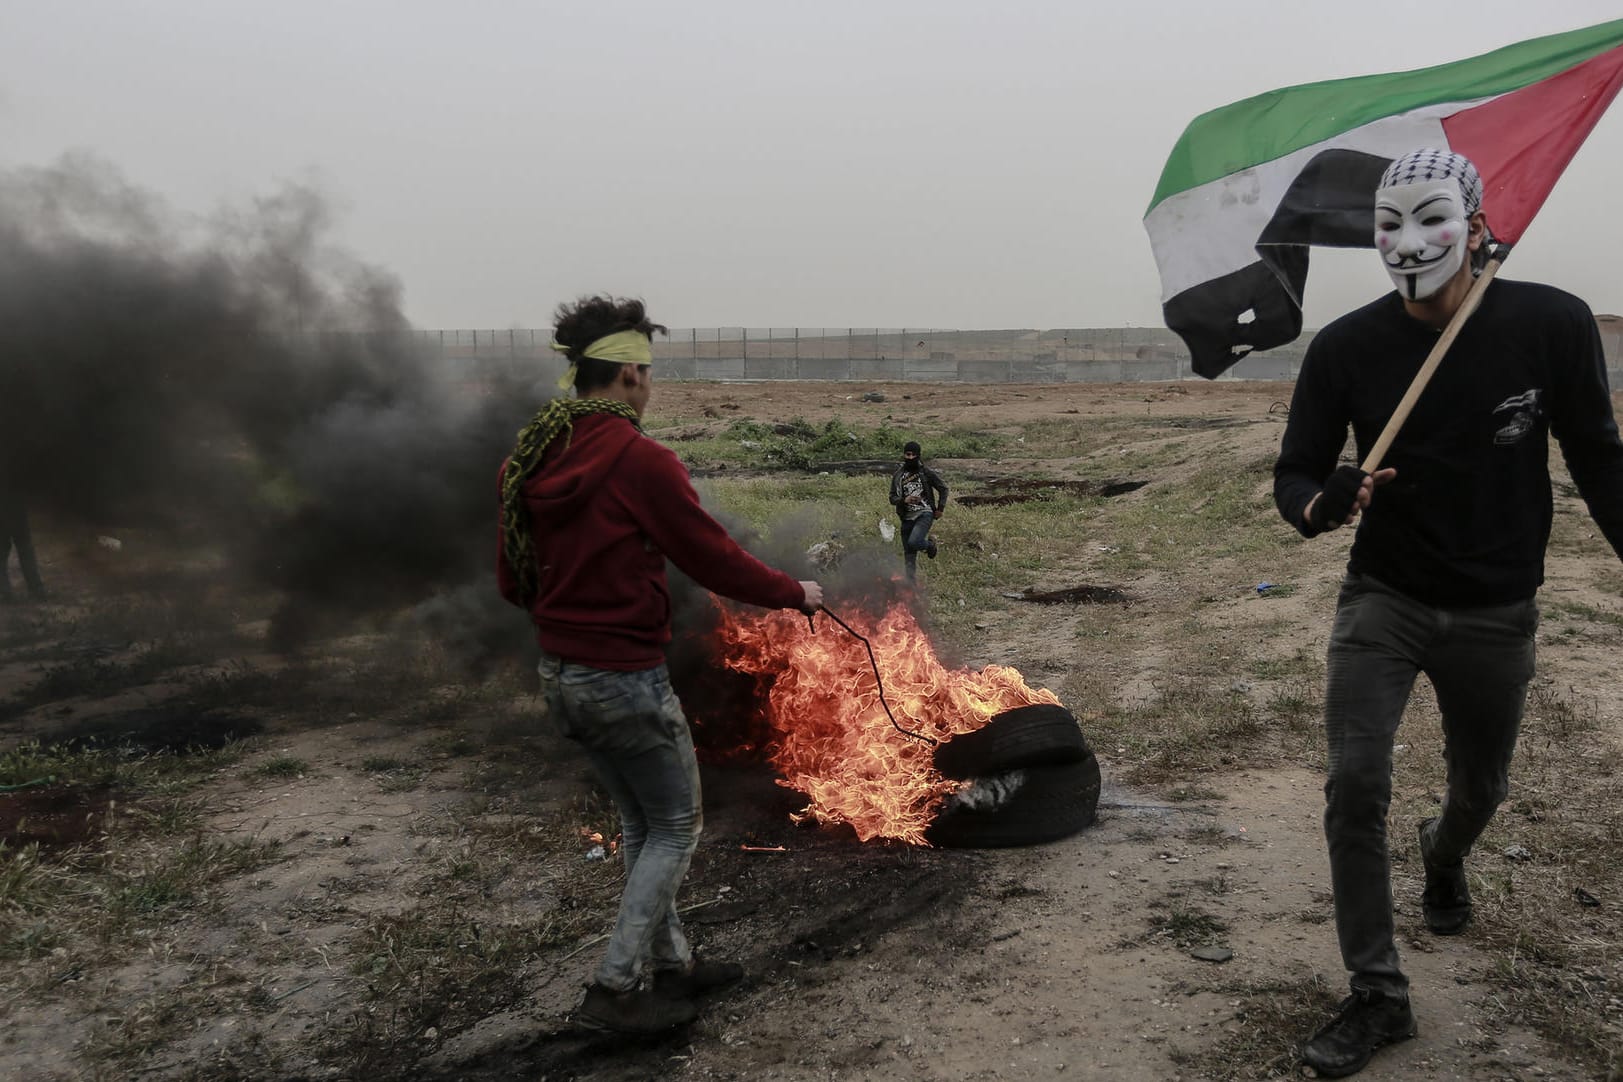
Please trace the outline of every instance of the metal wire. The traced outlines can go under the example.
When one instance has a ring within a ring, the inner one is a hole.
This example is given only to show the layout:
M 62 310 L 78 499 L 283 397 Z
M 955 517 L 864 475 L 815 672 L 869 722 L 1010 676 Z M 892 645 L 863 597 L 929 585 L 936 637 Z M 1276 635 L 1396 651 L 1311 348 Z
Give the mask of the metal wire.
M 878 689 L 880 701 L 893 727 L 906 736 L 922 741 L 932 746 L 939 746 L 939 741 L 927 735 L 906 729 L 898 723 L 887 702 L 876 658 L 870 641 L 854 629 L 825 605 L 821 605 L 818 609 L 826 614 L 850 634 L 863 643 L 867 651 Z M 811 627 L 815 633 L 814 614 L 809 612 L 805 614 Z

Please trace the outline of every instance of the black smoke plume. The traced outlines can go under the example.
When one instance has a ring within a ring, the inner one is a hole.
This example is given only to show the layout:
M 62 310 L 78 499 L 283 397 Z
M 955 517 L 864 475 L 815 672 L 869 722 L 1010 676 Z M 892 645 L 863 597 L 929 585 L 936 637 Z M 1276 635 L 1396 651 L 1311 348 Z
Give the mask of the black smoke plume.
M 400 306 L 400 283 L 331 246 L 329 208 L 318 193 L 296 185 L 205 221 L 184 218 L 95 159 L 71 156 L 52 166 L 0 173 L 0 463 L 38 516 L 88 534 L 144 530 L 207 547 L 244 587 L 271 588 L 281 598 L 272 637 L 282 647 L 358 614 L 398 609 L 492 578 L 496 469 L 519 427 L 547 395 L 532 372 L 483 372 L 479 394 L 418 348 Z M 492 588 L 440 619 L 487 620 L 523 639 L 523 619 L 508 609 L 505 624 L 489 612 L 502 606 Z
M 89 536 L 139 530 L 212 557 L 229 590 L 268 592 L 275 602 L 271 645 L 286 649 L 343 628 L 358 617 L 407 610 L 454 656 L 477 666 L 518 657 L 531 648 L 525 617 L 499 600 L 494 585 L 497 469 L 519 428 L 553 391 L 537 367 L 483 369 L 471 381 L 419 347 L 400 307 L 400 283 L 329 244 L 332 214 L 320 194 L 296 185 L 204 221 L 185 218 L 93 157 L 69 157 L 52 166 L 0 173 L 0 481 L 9 473 L 39 517 Z M 733 532 L 771 565 L 825 581 L 832 606 L 879 611 L 897 596 L 898 556 L 857 546 L 838 570 L 812 567 L 805 549 L 824 535 L 790 515 L 775 524 L 767 547 L 734 524 Z M 671 667 L 699 704 L 721 662 L 712 652 L 713 601 L 675 571 L 670 581 L 677 628 Z

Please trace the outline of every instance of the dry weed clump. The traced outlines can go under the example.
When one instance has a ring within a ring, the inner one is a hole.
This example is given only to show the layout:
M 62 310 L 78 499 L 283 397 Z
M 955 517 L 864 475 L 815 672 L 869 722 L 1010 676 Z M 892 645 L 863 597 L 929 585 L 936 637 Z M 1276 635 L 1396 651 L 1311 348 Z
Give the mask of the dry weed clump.
M 1111 705 L 1089 715 L 1090 736 L 1111 761 L 1117 778 L 1129 785 L 1147 788 L 1166 787 L 1193 776 L 1276 763 L 1294 754 L 1307 754 L 1307 746 L 1315 739 L 1318 692 L 1302 683 L 1274 692 L 1261 709 L 1247 691 L 1217 677 L 1173 675 L 1156 684 L 1152 697 L 1143 702 Z
M 1623 760 L 1610 733 L 1603 731 L 1593 702 L 1542 681 L 1531 688 L 1506 801 L 1466 862 L 1475 918 L 1466 935 L 1493 954 L 1500 991 L 1482 1004 L 1490 1017 L 1536 1030 L 1604 1077 L 1623 1076 L 1623 962 L 1616 939 L 1616 908 L 1623 895 L 1623 870 L 1613 858 L 1623 840 Z M 1436 812 L 1447 783 L 1441 729 L 1436 703 L 1422 682 L 1398 736 L 1400 747 L 1391 831 L 1395 885 L 1418 900 L 1423 872 L 1415 837 L 1417 823 Z
M 598 941 L 587 934 L 612 924 L 622 883 L 618 862 L 582 860 L 582 824 L 611 824 L 599 802 L 589 801 L 542 816 L 473 812 L 457 816 L 456 834 L 447 850 L 410 890 L 420 903 L 400 912 L 373 916 L 342 945 L 342 960 L 363 1003 L 321 1038 L 325 1056 L 351 1073 L 401 1068 L 433 1050 L 441 1041 L 475 1022 L 517 1004 L 532 991 L 546 964 Z
M 1534 1028 L 1576 1053 L 1603 1078 L 1623 1077 L 1623 958 L 1616 939 L 1618 906 L 1623 900 L 1623 868 L 1615 858 L 1623 841 L 1623 759 L 1612 736 L 1602 730 L 1593 703 L 1547 684 L 1533 689 L 1512 779 L 1510 798 L 1478 846 L 1472 883 L 1478 923 L 1474 934 L 1497 956 L 1496 973 L 1504 991 L 1488 1003 L 1490 1014 Z
M 1172 1059 L 1194 1077 L 1213 1082 L 1235 1082 L 1300 1076 L 1299 1048 L 1302 1034 L 1311 1032 L 1332 1012 L 1342 993 L 1332 989 L 1320 975 L 1289 980 L 1218 984 L 1213 989 L 1237 1004 L 1217 1043 L 1194 1053 L 1174 1053 Z

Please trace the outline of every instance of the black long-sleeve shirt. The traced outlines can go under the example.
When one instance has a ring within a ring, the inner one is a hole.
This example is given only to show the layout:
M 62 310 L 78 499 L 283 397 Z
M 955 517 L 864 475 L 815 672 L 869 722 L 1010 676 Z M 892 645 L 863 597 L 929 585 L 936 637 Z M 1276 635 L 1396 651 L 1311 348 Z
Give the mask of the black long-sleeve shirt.
M 1540 585 L 1553 512 L 1547 438 L 1553 432 L 1581 495 L 1612 548 L 1623 557 L 1623 447 L 1613 415 L 1601 342 L 1592 313 L 1583 301 L 1555 287 L 1495 279 L 1424 390 L 1381 465 L 1396 468 L 1395 480 L 1378 488 L 1359 520 L 1348 570 L 1369 575 L 1423 602 L 1445 607 L 1503 604 L 1532 597 Z M 1307 536 L 1301 513 L 1336 467 L 1350 423 L 1360 462 L 1373 444 L 1441 333 L 1409 316 L 1395 291 L 1333 322 L 1316 335 L 1304 359 L 1275 471 L 1275 501 L 1284 518 Z

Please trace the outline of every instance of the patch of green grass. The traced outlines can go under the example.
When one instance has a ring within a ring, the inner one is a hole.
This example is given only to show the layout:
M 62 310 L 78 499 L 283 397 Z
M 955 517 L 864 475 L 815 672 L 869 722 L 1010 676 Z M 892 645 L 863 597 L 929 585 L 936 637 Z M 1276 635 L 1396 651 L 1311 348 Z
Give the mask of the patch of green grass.
M 170 913 L 203 903 L 217 883 L 276 858 L 276 847 L 249 840 L 212 840 L 200 834 L 205 809 L 194 793 L 205 782 L 241 759 L 247 746 L 240 744 L 189 754 L 140 754 L 126 748 L 42 746 L 36 742 L 20 745 L 0 754 L 0 778 L 7 785 L 51 776 L 60 785 L 109 791 L 110 800 L 92 838 L 79 847 L 57 850 L 0 847 L 0 959 L 24 962 L 63 946 L 73 953 L 108 946 L 134 921 L 168 920 Z
M 748 525 L 756 534 L 770 541 L 776 526 L 793 535 L 797 541 L 812 534 L 835 536 L 854 545 L 882 544 L 877 525 L 881 519 L 894 523 L 896 516 L 888 501 L 888 485 L 882 478 L 830 475 L 807 478 L 759 479 L 735 481 L 708 480 L 701 486 L 709 504 Z M 785 520 L 785 510 L 794 507 L 793 517 Z
M 269 779 L 291 779 L 305 776 L 310 770 L 309 764 L 304 760 L 293 756 L 280 755 L 262 761 L 254 765 L 247 773 L 251 776 Z
M 1087 419 L 1045 419 L 1029 421 L 1020 426 L 1018 448 L 1021 455 L 1036 458 L 1081 458 L 1116 449 L 1122 444 L 1124 437 L 1142 427 L 1137 419 L 1091 417 Z M 932 457 L 936 452 L 933 441 L 929 446 Z M 1122 476 L 1121 472 L 1113 471 L 1111 476 Z M 1129 469 L 1124 460 L 1121 464 L 1123 470 Z
M 1175 904 L 1166 912 L 1152 915 L 1144 941 L 1165 940 L 1181 948 L 1220 944 L 1228 931 L 1228 925 L 1219 918 L 1194 907 Z
M 413 791 L 418 788 L 429 772 L 429 767 L 422 763 L 389 756 L 371 756 L 362 761 L 362 769 L 374 776 L 382 792 L 392 793 Z
M 1285 681 L 1272 689 L 1267 698 L 1266 707 L 1270 715 L 1293 729 L 1304 730 L 1316 722 L 1321 713 L 1322 699 L 1319 681 L 1297 677 Z
M 1574 639 L 1581 638 L 1602 643 L 1615 643 L 1623 633 L 1623 614 L 1611 612 L 1580 602 L 1563 599 L 1554 599 L 1541 602 L 1541 613 L 1545 634 L 1555 634 Z
M 279 854 L 279 844 L 248 840 L 218 841 L 195 836 L 178 846 L 165 846 L 147 854 L 128 868 L 119 860 L 109 867 L 110 880 L 105 894 L 109 911 L 115 917 L 142 916 L 179 906 L 190 906 L 201 900 L 212 885 L 263 865 Z
M 1262 748 L 1271 756 L 1283 750 L 1263 736 L 1273 734 L 1267 719 L 1260 717 L 1247 696 L 1200 677 L 1171 676 L 1158 686 L 1155 696 L 1145 702 L 1125 705 L 1115 704 L 1101 711 L 1094 721 L 1097 744 L 1119 748 L 1113 759 L 1124 768 L 1124 779 L 1138 785 L 1163 785 L 1170 781 L 1213 770 L 1243 760 L 1254 766 L 1263 759 Z
M 814 470 L 830 463 L 870 459 L 894 459 L 899 463 L 902 447 L 908 440 L 918 438 L 915 428 L 884 425 L 873 428 L 856 427 L 837 417 L 817 426 L 797 417 L 787 422 L 771 423 L 748 419 L 738 419 L 716 437 L 674 443 L 678 455 L 691 467 L 738 466 L 757 469 Z M 930 434 L 930 458 L 977 458 L 987 456 L 1003 442 L 996 436 L 967 429 L 953 428 Z
M 66 930 L 62 922 L 50 918 L 59 903 L 74 887 L 74 877 L 55 862 L 44 860 L 37 844 L 10 850 L 0 842 L 0 959 L 15 960 L 37 957 L 54 949 Z
M 1181 836 L 1192 844 L 1216 848 L 1224 848 L 1241 843 L 1241 836 L 1214 823 L 1191 827 L 1183 832 Z
M 375 917 L 357 935 L 350 957 L 350 969 L 367 1004 L 323 1037 L 351 1070 L 389 1070 L 434 1047 L 421 1043 L 429 1029 L 447 1035 L 522 1001 L 530 992 L 529 970 L 547 946 L 544 927 L 530 922 L 506 923 L 484 917 L 453 903 L 430 903 L 401 913 Z
M 612 834 L 612 813 L 595 798 L 536 816 L 474 814 L 461 820 L 464 836 L 414 887 L 425 903 L 400 913 L 375 916 L 347 946 L 346 965 L 359 982 L 365 1004 L 323 1038 L 331 1053 L 352 1072 L 368 1069 L 387 1074 L 434 1046 L 421 1041 L 430 1027 L 445 1037 L 530 996 L 534 967 L 560 950 L 580 946 L 612 922 L 623 882 L 617 862 L 580 860 L 580 825 L 593 822 Z M 537 916 L 515 921 L 490 903 L 491 891 L 520 869 L 538 868 L 545 859 L 552 870 L 547 889 L 554 903 Z
M 1261 492 L 1261 483 L 1272 471 L 1273 457 L 1238 465 L 1225 460 L 1207 464 L 1183 480 L 1152 483 L 1133 495 L 1139 498 L 1104 501 L 1091 533 L 1112 538 L 1115 545 L 1103 558 L 1103 565 L 1119 575 L 1136 575 L 1155 568 L 1186 566 L 1192 561 L 1244 557 L 1254 562 L 1276 557 L 1297 540 L 1280 527 L 1271 497 Z
M 467 737 L 457 733 L 440 733 L 430 738 L 424 746 L 429 753 L 452 758 L 460 758 L 470 756 L 480 750 L 479 744 Z
M 34 845 L 15 850 L 0 849 L 0 960 L 25 961 L 64 945 L 76 952 L 114 943 L 133 922 L 167 921 L 176 912 L 205 904 L 216 884 L 278 859 L 280 845 L 251 839 L 218 841 L 195 834 L 181 839 L 155 832 L 164 819 L 124 816 L 125 829 L 114 828 L 99 845 L 46 854 Z M 175 821 L 195 827 L 195 819 L 185 816 Z
M 116 1077 L 131 1077 L 151 1069 L 150 1060 L 197 1028 L 199 1020 L 236 1016 L 232 1021 L 246 1021 L 250 1024 L 230 1030 L 203 1049 L 189 1049 L 188 1062 L 169 1075 L 179 1082 L 201 1082 L 222 1079 L 269 1079 L 293 1077 L 302 1073 L 291 1070 L 280 1053 L 269 1046 L 263 1035 L 252 1028 L 251 1016 L 269 1014 L 278 1004 L 264 984 L 265 976 L 249 976 L 227 963 L 195 967 L 176 985 L 158 988 L 122 1004 L 118 1011 L 88 1020 L 80 1050 L 80 1061 L 100 1067 L 116 1063 L 122 1068 Z M 99 1071 L 95 1078 L 115 1077 Z
M 253 745 L 247 742 L 230 742 L 217 749 L 202 749 L 184 754 L 147 753 L 124 747 L 65 745 L 46 746 L 33 740 L 0 752 L 0 785 L 13 786 L 49 779 L 59 784 L 88 787 L 109 786 L 137 793 L 168 797 L 188 792 L 224 768 L 239 761 Z
M 1286 658 L 1254 658 L 1248 662 L 1247 669 L 1254 677 L 1266 680 L 1277 680 L 1295 677 L 1321 677 L 1324 669 L 1323 658 L 1316 652 L 1310 652 L 1304 648 L 1299 648 Z M 1257 629 L 1261 635 L 1272 635 L 1278 633 L 1276 628 Z

